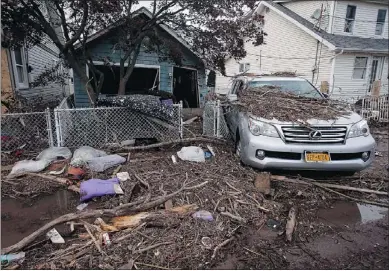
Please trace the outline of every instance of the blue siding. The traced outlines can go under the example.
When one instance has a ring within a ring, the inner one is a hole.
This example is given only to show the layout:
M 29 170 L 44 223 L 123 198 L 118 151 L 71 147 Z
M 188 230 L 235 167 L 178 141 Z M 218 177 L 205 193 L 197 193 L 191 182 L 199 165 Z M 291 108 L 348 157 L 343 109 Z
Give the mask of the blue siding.
M 176 66 L 174 62 L 170 61 L 160 61 L 157 53 L 147 53 L 142 49 L 137 59 L 136 64 L 151 65 L 155 65 L 160 66 L 160 90 L 172 93 L 172 78 L 169 73 L 173 74 L 173 67 Z M 204 102 L 204 98 L 207 92 L 205 69 L 200 59 L 194 55 L 186 48 L 182 47 L 184 54 L 183 63 L 183 67 L 187 67 L 196 68 L 198 72 L 199 97 L 200 105 L 201 107 Z M 88 46 L 92 54 L 94 61 L 100 61 L 105 57 L 109 57 L 111 62 L 118 63 L 120 62 L 120 51 L 113 51 L 113 44 L 111 43 L 109 38 L 102 37 Z M 85 107 L 89 106 L 88 96 L 85 90 L 85 86 L 82 85 L 76 73 L 74 76 L 75 102 L 77 107 Z

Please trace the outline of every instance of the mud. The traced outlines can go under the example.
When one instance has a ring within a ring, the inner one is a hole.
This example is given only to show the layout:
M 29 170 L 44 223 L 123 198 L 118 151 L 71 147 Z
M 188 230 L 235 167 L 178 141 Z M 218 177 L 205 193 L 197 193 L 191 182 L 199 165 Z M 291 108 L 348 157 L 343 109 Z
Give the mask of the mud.
M 12 198 L 2 199 L 1 204 L 1 246 L 6 247 L 16 243 L 50 221 L 64 214 L 75 211 L 75 206 L 77 206 L 79 199 L 75 194 L 66 190 L 60 190 L 53 194 L 42 195 L 38 198 L 32 199 L 14 199 Z

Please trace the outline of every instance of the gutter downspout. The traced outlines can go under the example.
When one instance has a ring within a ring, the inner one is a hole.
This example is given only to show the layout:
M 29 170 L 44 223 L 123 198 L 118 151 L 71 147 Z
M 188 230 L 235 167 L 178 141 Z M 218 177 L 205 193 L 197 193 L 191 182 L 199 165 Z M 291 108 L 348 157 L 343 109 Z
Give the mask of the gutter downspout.
M 344 51 L 342 48 L 341 51 L 339 53 L 335 53 L 335 54 L 331 59 L 332 62 L 331 73 L 330 83 L 331 87 L 331 92 L 327 93 L 331 96 L 334 90 L 335 84 L 335 72 L 334 74 L 335 68 L 335 64 L 336 58 L 344 53 Z

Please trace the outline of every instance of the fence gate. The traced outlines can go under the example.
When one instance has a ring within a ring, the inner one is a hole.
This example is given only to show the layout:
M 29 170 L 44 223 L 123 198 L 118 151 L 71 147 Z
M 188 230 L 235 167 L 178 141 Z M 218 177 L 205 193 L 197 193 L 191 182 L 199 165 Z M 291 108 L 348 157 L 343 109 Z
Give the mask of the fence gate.
M 230 139 L 231 138 L 229 129 L 226 122 L 224 112 L 219 100 L 214 101 L 210 101 L 206 103 L 204 107 L 203 118 L 203 134 L 209 136 L 220 138 Z
M 389 122 L 389 95 L 383 95 L 379 96 L 369 96 L 364 98 L 362 102 L 362 116 L 367 119 L 373 119 L 379 122 Z

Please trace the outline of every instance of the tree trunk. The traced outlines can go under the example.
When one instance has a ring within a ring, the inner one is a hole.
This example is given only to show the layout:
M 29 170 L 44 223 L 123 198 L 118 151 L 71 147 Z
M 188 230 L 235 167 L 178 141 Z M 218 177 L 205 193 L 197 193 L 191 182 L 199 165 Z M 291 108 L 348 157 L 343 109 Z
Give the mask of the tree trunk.
M 121 79 L 119 84 L 118 95 L 125 95 L 126 85 L 126 84 L 128 80 L 126 81 L 124 81 L 124 77 L 123 79 Z
M 125 93 L 126 85 L 134 69 L 138 55 L 139 55 L 141 46 L 143 39 L 142 39 L 136 47 L 135 52 L 134 50 L 132 58 L 129 58 L 128 63 L 127 69 L 123 77 L 122 78 L 122 73 L 121 75 L 119 84 L 118 95 L 125 95 Z

